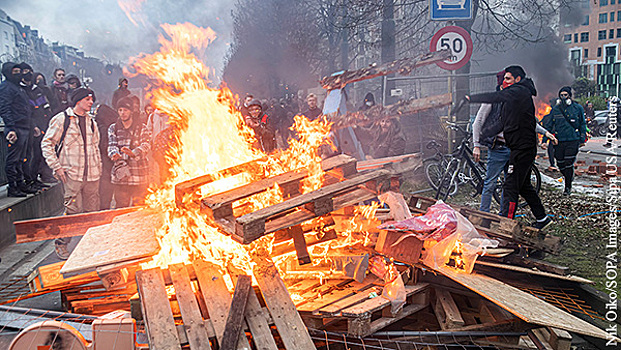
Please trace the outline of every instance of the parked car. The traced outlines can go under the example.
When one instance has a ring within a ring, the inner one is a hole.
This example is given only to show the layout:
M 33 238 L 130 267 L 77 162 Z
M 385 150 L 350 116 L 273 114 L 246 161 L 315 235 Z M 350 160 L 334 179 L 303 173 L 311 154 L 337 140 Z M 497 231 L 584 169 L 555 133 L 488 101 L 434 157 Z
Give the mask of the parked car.
M 593 120 L 591 122 L 588 126 L 593 136 L 605 136 L 608 131 L 609 119 L 608 115 L 609 111 L 607 110 L 603 110 L 599 111 L 595 111 Z

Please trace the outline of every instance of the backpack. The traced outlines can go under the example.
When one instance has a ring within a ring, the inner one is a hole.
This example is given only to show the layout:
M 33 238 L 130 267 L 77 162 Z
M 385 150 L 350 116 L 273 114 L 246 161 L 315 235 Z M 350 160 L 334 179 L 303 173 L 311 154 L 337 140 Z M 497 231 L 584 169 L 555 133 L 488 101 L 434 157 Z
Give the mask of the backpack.
M 64 114 L 63 131 L 61 137 L 58 143 L 55 147 L 55 152 L 57 157 L 59 156 L 64 144 L 64 140 L 66 136 L 68 129 L 70 125 L 70 118 L 67 114 L 65 110 L 63 113 Z M 94 122 L 92 122 L 91 125 L 91 130 L 94 134 Z

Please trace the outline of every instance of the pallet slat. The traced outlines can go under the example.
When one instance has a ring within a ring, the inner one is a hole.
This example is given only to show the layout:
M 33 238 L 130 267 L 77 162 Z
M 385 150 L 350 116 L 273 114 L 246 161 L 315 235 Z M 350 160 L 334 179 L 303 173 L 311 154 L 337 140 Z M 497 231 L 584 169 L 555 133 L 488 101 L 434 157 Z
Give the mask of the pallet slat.
M 137 282 L 141 298 L 141 305 L 143 314 L 149 321 L 147 324 L 147 331 L 149 338 L 150 349 L 155 350 L 172 350 L 177 349 L 181 350 L 179 339 L 172 312 L 167 295 L 161 270 L 158 268 L 154 269 L 146 270 L 136 272 Z
M 168 266 L 170 273 L 181 314 L 188 340 L 191 349 L 210 349 L 210 344 L 208 339 L 206 326 L 201 314 L 197 300 L 191 286 L 190 276 L 184 264 L 180 264 Z

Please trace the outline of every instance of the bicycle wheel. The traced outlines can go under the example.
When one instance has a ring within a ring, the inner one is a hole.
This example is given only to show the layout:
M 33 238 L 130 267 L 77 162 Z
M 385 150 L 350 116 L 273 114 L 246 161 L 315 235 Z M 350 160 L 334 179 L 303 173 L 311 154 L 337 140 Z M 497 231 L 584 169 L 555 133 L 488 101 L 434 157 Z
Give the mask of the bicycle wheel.
M 441 161 L 433 160 L 428 162 L 425 166 L 425 174 L 430 185 L 433 189 L 437 191 L 440 182 L 443 174 L 446 169 L 446 161 L 443 165 Z M 457 191 L 457 185 L 455 184 L 449 193 L 449 195 L 454 195 Z
M 535 163 L 533 164 L 530 170 L 529 178 L 533 187 L 538 194 L 541 188 L 541 174 Z M 498 178 L 498 183 L 494 192 L 493 197 L 495 201 L 499 204 L 501 204 L 502 194 L 502 189 L 504 182 L 504 173 Z M 523 200 L 518 201 L 518 207 L 521 208 L 525 207 L 528 204 Z
M 445 201 L 449 196 L 454 189 L 456 194 L 458 187 L 458 177 L 461 164 L 461 160 L 456 158 L 451 158 L 444 172 L 443 173 L 437 189 L 435 198 Z

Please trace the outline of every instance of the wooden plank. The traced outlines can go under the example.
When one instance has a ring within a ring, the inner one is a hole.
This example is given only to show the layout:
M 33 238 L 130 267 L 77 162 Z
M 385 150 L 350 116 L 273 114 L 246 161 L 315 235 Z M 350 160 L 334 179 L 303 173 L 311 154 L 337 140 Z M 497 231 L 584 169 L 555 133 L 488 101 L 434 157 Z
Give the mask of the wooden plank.
M 218 266 L 212 263 L 199 260 L 194 260 L 193 265 L 199 284 L 201 292 L 208 310 L 210 319 L 214 329 L 219 344 L 222 344 L 224 334 L 231 300 L 231 296 Z M 240 340 L 237 345 L 237 349 L 244 349 L 251 350 L 245 334 L 239 333 Z
M 237 225 L 236 234 L 244 238 L 248 235 L 254 235 L 263 233 L 265 231 L 264 226 L 267 219 L 273 216 L 304 205 L 310 203 L 317 203 L 322 202 L 327 198 L 331 198 L 338 193 L 365 183 L 370 181 L 388 177 L 389 173 L 384 170 L 379 170 L 364 174 L 360 174 L 344 181 L 329 185 L 316 190 L 268 207 L 243 216 L 237 219 Z M 321 211 L 313 213 L 320 216 L 327 213 L 324 204 L 313 209 Z M 258 226 L 254 231 L 246 226 Z M 263 223 L 263 230 L 257 230 L 261 225 L 256 224 Z
M 484 266 L 489 267 L 506 270 L 518 272 L 545 277 L 568 281 L 579 283 L 591 284 L 592 286 L 596 282 L 577 276 L 564 276 L 556 274 L 518 266 L 503 264 L 477 260 L 476 265 Z
M 528 336 L 533 342 L 539 350 L 554 350 L 548 341 L 549 335 L 546 329 L 541 328 L 536 329 L 532 329 L 527 332 Z
M 569 267 L 557 265 L 543 260 L 535 259 L 528 257 L 523 257 L 515 255 L 508 255 L 502 259 L 506 264 L 521 266 L 555 274 L 565 276 L 570 274 L 570 270 Z
M 169 270 L 177 299 L 189 344 L 191 349 L 210 349 L 210 346 L 207 329 L 199 308 L 198 302 L 192 289 L 190 277 L 185 265 L 181 264 L 169 265 Z
M 181 349 L 179 340 L 172 313 L 166 291 L 162 274 L 159 268 L 149 270 L 139 271 L 136 274 L 137 283 L 140 295 L 142 312 L 146 321 L 145 322 L 149 339 L 149 345 L 151 350 L 168 350 Z
M 569 332 L 553 327 L 546 328 L 550 335 L 548 340 L 550 344 L 554 350 L 569 350 L 571 347 L 572 336 Z
M 287 350 L 316 349 L 314 344 L 295 306 L 292 301 L 288 292 L 275 266 L 265 251 L 261 250 L 262 254 L 255 250 L 252 258 L 255 264 L 253 272 L 278 331 Z
M 450 292 L 440 288 L 436 288 L 435 291 L 436 298 L 433 308 L 439 323 L 443 330 L 448 330 L 461 327 L 465 325 L 465 323 L 460 313 L 460 311 L 450 293 Z
M 87 273 L 67 278 L 64 277 L 60 272 L 65 263 L 64 261 L 37 267 L 35 271 L 30 275 L 28 279 L 32 292 L 40 292 L 68 288 L 90 283 L 99 280 L 99 276 L 94 272 Z
M 311 259 L 308 251 L 303 231 L 300 225 L 296 225 L 288 229 L 293 239 L 294 246 L 296 251 L 297 258 L 299 265 L 311 264 Z
M 276 184 L 283 188 L 295 187 L 304 178 L 308 175 L 308 169 L 298 169 L 286 173 L 252 182 L 242 186 L 223 192 L 211 195 L 201 200 L 203 211 L 215 219 L 221 218 L 232 214 L 232 204 L 236 201 L 264 191 L 272 187 Z M 346 176 L 351 175 L 352 171 L 355 172 L 356 162 L 355 158 L 345 155 L 340 155 L 323 160 L 321 164 L 323 172 L 339 169 Z M 297 190 L 292 190 L 294 194 L 300 192 Z
M 118 209 L 61 216 L 19 221 L 14 222 L 16 234 L 16 243 L 22 243 L 54 239 L 58 238 L 67 237 L 80 236 L 85 234 L 89 228 L 110 223 L 115 217 L 139 210 L 142 207 L 130 207 Z
M 443 267 L 435 270 L 473 291 L 513 314 L 526 322 L 548 327 L 553 327 L 576 333 L 603 339 L 608 339 L 611 337 L 606 332 L 534 296 L 502 282 L 487 276 L 475 273 L 470 274 L 458 273 L 447 267 Z
M 336 230 L 329 230 L 325 232 L 313 232 L 305 234 L 305 241 L 307 247 L 311 246 L 331 240 L 337 238 Z M 282 255 L 291 252 L 295 250 L 294 244 L 292 240 L 288 240 L 278 244 L 273 244 L 271 255 L 272 257 Z
M 377 242 L 375 248 L 376 251 L 395 259 L 395 260 L 411 264 L 417 264 L 420 258 L 423 246 L 423 242 L 410 232 L 403 232 L 387 230 L 380 230 Z
M 255 345 L 258 350 L 277 350 L 278 348 L 272 335 L 268 320 L 269 316 L 267 310 L 262 307 L 254 290 L 249 293 L 245 314 L 244 315 L 249 328 L 252 335 L 252 339 Z M 232 278 L 234 280 L 244 272 L 232 266 L 228 266 L 228 271 Z
M 385 63 L 381 65 L 374 65 L 356 70 L 352 71 L 345 70 L 322 78 L 320 82 L 323 88 L 327 90 L 339 89 L 348 84 L 376 77 L 390 74 L 398 72 L 402 74 L 408 74 L 416 67 L 433 63 L 447 59 L 451 55 L 450 50 L 442 50 L 438 51 L 422 54 L 412 58 L 405 58 Z
M 341 312 L 340 311 L 346 308 L 364 301 L 370 299 L 370 295 L 373 293 L 380 295 L 382 291 L 382 287 L 371 287 L 370 289 L 364 290 L 357 293 L 346 298 L 337 301 L 319 309 L 317 313 L 328 316 L 340 316 Z
M 238 278 L 228 315 L 222 342 L 220 346 L 221 350 L 233 350 L 237 348 L 239 338 L 239 335 L 243 328 L 244 316 L 247 304 L 248 296 L 251 290 L 251 277 L 247 275 L 240 275 Z
M 90 228 L 78 244 L 61 270 L 62 274 L 78 273 L 85 270 L 94 269 L 100 266 L 148 257 L 156 254 L 160 248 L 156 236 L 156 232 L 163 224 L 164 217 L 162 213 L 157 213 L 153 211 L 143 210 L 115 217 L 111 224 Z
M 342 310 L 341 315 L 345 317 L 360 317 L 364 315 L 370 315 L 375 312 L 381 310 L 386 307 L 390 305 L 390 301 L 380 296 L 374 298 L 366 300 L 363 302 L 352 306 Z M 429 283 L 421 283 L 414 285 L 405 285 L 406 293 L 408 297 L 414 294 L 425 291 L 429 287 Z

